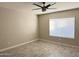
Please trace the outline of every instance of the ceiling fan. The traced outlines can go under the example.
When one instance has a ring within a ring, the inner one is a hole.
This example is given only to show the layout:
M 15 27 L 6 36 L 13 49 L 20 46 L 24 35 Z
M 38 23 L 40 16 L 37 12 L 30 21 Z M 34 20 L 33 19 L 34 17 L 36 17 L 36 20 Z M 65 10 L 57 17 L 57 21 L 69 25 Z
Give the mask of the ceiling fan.
M 57 9 L 55 8 L 48 8 L 51 6 L 57 4 L 55 3 L 46 5 L 46 2 L 42 2 L 42 6 L 35 3 L 32 4 L 41 8 L 34 9 L 32 10 L 36 10 L 41 9 L 42 11 L 43 12 L 44 12 L 48 9 Z

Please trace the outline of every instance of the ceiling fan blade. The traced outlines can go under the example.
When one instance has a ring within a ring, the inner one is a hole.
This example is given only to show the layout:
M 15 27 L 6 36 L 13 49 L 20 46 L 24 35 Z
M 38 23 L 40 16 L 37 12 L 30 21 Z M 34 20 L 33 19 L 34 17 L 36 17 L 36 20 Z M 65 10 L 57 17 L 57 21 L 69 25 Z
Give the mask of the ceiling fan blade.
M 38 10 L 42 8 L 37 8 L 35 9 L 31 9 L 34 10 Z
M 51 6 L 49 3 L 47 6 L 44 6 L 47 8 Z
M 57 3 L 52 3 L 54 4 L 49 4 L 45 7 L 47 8 Z
M 32 4 L 42 8 L 43 7 L 37 4 L 34 3 Z

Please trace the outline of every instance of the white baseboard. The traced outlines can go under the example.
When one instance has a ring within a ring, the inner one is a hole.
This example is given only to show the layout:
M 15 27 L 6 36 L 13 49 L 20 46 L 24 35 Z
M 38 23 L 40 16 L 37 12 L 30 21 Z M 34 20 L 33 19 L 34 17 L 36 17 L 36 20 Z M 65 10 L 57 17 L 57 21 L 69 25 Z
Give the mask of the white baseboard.
M 64 43 L 58 42 L 53 41 L 45 39 L 41 39 L 39 40 L 50 42 L 54 44 L 61 45 L 74 48 L 78 48 L 79 50 L 79 46 L 72 45 Z
M 24 45 L 30 43 L 34 41 L 37 41 L 39 39 L 37 39 L 27 42 L 22 43 L 9 47 L 1 49 L 0 48 L 0 52 L 1 52 L 14 48 Z

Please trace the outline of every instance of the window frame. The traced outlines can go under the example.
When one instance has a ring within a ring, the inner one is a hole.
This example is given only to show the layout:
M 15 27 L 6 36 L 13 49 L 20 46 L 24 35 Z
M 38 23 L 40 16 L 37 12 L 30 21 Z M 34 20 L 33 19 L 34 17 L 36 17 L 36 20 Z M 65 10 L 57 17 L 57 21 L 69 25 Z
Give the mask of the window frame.
M 62 38 L 71 39 L 75 39 L 76 35 L 75 37 L 76 31 L 75 32 L 76 28 L 76 17 L 74 16 L 70 17 L 66 17 L 56 18 L 49 18 L 48 23 L 48 36 L 51 37 Z M 62 37 L 64 36 L 60 37 L 62 36 L 56 36 L 50 35 L 50 20 L 55 19 L 63 19 L 64 18 L 74 18 L 74 37 L 73 38 L 69 37 Z

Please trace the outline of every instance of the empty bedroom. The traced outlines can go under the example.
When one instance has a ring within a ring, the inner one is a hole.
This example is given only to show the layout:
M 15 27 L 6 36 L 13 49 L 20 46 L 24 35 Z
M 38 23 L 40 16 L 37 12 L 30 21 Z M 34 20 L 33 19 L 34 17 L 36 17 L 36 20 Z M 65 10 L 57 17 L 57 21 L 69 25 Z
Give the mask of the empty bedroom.
M 0 2 L 0 57 L 79 57 L 79 2 Z

